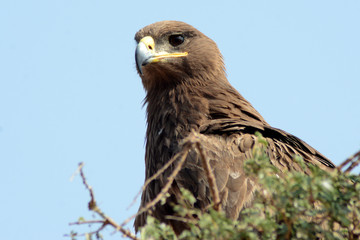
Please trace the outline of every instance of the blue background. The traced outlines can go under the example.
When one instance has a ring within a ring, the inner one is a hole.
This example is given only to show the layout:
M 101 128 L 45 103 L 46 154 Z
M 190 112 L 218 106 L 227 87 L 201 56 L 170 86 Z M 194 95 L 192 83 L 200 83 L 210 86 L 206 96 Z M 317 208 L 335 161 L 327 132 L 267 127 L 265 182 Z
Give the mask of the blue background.
M 77 175 L 73 181 L 69 181 L 79 162 L 85 162 L 85 173 L 94 190 L 100 207 L 117 221 L 121 222 L 137 211 L 139 201 L 131 209 L 125 210 L 144 182 L 144 159 L 145 114 L 142 105 L 145 94 L 134 64 L 135 33 L 144 26 L 160 20 L 179 20 L 188 22 L 216 41 L 225 59 L 229 80 L 242 95 L 249 100 L 271 125 L 285 130 L 301 138 L 338 164 L 360 148 L 360 93 L 360 2 L 355 0 L 343 1 L 223 1 L 219 2 L 201 1 L 123 1 L 65 0 L 39 1 L 12 0 L 0 2 L 0 200 L 1 211 L 0 224 L 1 239 L 66 239 L 63 235 L 73 229 L 83 233 L 90 230 L 87 226 L 79 227 L 68 226 L 69 222 L 75 221 L 81 216 L 93 220 L 92 214 L 87 210 L 88 194 Z M 108 228 L 102 233 L 109 239 L 119 239 L 119 234 L 111 235 L 112 229 Z

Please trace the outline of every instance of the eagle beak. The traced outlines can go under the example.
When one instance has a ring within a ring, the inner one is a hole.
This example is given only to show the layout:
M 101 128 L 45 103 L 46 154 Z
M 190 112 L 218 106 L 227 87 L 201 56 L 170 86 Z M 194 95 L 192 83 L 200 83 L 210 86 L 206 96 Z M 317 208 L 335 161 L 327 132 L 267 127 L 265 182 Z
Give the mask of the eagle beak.
M 174 52 L 176 53 L 161 52 L 157 53 L 155 50 L 155 44 L 154 40 L 151 36 L 147 36 L 143 38 L 142 38 L 136 48 L 135 57 L 137 66 L 141 75 L 143 75 L 142 67 L 150 63 L 160 62 L 164 59 L 170 58 L 183 57 L 188 55 L 188 53 L 186 52 Z

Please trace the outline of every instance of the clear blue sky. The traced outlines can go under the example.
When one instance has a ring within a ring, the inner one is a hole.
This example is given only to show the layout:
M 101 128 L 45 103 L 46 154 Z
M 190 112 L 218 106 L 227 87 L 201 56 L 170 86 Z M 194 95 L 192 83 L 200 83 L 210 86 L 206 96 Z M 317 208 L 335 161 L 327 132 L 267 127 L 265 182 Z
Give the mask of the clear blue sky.
M 137 30 L 153 22 L 163 20 L 181 20 L 191 24 L 216 41 L 225 58 L 229 80 L 255 107 L 270 124 L 294 134 L 307 142 L 338 164 L 360 148 L 360 13 L 360 2 L 355 0 L 343 1 L 219 1 L 213 3 L 209 1 L 122 1 L 66 0 L 38 1 L 13 0 L 0 2 L 0 196 L 1 215 L 0 222 L 2 239 L 64 239 L 63 235 L 73 229 L 86 231 L 89 227 L 77 228 L 66 225 L 82 216 L 92 220 L 92 215 L 87 211 L 88 193 L 77 176 L 72 183 L 69 179 L 80 161 L 85 161 L 85 170 L 89 183 L 93 186 L 100 207 L 119 222 L 136 212 L 139 203 L 129 210 L 125 210 L 142 185 L 144 178 L 144 151 L 145 117 L 142 101 L 145 94 L 135 69 L 134 56 L 135 43 L 133 37 Z M 104 232 L 108 239 L 119 239 L 119 235 L 107 236 L 113 231 L 109 229 Z

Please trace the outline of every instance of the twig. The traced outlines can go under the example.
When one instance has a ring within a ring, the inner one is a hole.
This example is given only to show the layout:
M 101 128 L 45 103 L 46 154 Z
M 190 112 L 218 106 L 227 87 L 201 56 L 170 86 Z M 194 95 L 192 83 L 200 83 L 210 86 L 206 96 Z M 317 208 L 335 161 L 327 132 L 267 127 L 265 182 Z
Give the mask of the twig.
M 168 215 L 164 217 L 169 220 L 171 220 L 182 221 L 180 222 L 189 223 L 196 224 L 200 221 L 194 219 L 190 219 L 185 217 L 180 217 L 172 215 Z
M 80 169 L 82 168 L 84 164 L 82 163 L 83 162 L 79 163 L 78 167 L 75 172 L 74 172 L 70 178 L 71 183 L 77 174 L 78 175 L 80 173 Z
M 360 151 L 358 151 L 358 152 L 351 156 L 338 166 L 337 168 L 340 172 L 346 165 L 350 164 L 350 166 L 343 172 L 347 173 L 351 171 L 353 169 L 358 165 L 360 164 Z
M 214 175 L 208 162 L 206 159 L 205 155 L 200 143 L 198 135 L 194 130 L 183 142 L 182 145 L 184 146 L 182 150 L 171 158 L 167 164 L 159 170 L 152 177 L 147 180 L 142 188 L 143 191 L 149 183 L 155 179 L 166 169 L 183 153 L 176 167 L 168 178 L 167 184 L 162 188 L 160 192 L 151 202 L 147 203 L 145 207 L 141 208 L 138 212 L 124 221 L 121 226 L 125 225 L 134 218 L 143 213 L 147 211 L 158 203 L 169 190 L 176 176 L 179 172 L 187 157 L 189 150 L 195 145 L 199 152 L 202 164 L 209 182 L 210 190 L 214 203 L 214 208 L 217 212 L 221 209 L 220 200 L 218 190 L 216 184 Z
M 211 194 L 214 202 L 214 208 L 217 212 L 221 209 L 220 200 L 215 178 L 209 163 L 206 159 L 206 156 L 200 143 L 198 134 L 194 131 L 183 142 L 183 149 L 171 158 L 167 163 L 145 182 L 139 193 L 135 197 L 129 208 L 133 205 L 140 193 L 145 190 L 147 186 L 168 168 L 177 160 L 179 160 L 175 168 L 170 175 L 166 184 L 152 201 L 148 203 L 135 214 L 124 221 L 121 225 L 117 224 L 114 220 L 103 213 L 96 203 L 94 193 L 92 187 L 88 184 L 82 168 L 83 168 L 84 164 L 80 162 L 78 168 L 74 175 L 79 172 L 84 185 L 89 192 L 91 198 L 88 204 L 89 211 L 90 210 L 97 213 L 103 220 L 81 221 L 70 223 L 70 225 L 85 224 L 102 223 L 102 226 L 96 231 L 93 233 L 98 233 L 107 225 L 111 225 L 118 231 L 122 232 L 126 236 L 134 240 L 139 240 L 133 233 L 123 228 L 129 221 L 152 208 L 167 194 L 175 178 L 180 171 L 187 158 L 190 149 L 192 149 L 194 144 L 200 155 L 201 162 L 208 180 Z
M 206 159 L 204 152 L 201 145 L 199 141 L 197 141 L 196 144 L 196 146 L 199 152 L 203 168 L 204 168 L 209 184 L 210 190 L 214 203 L 214 209 L 217 211 L 221 210 L 221 206 L 218 189 L 216 185 L 215 177 L 212 171 L 209 163 Z
M 149 184 L 164 172 L 171 164 L 175 162 L 180 155 L 183 154 L 183 151 L 181 151 L 175 155 L 161 168 L 153 175 L 145 181 L 144 185 L 142 186 L 140 190 L 136 195 L 131 203 L 128 207 L 127 209 L 129 209 L 136 201 L 136 200 L 139 196 L 146 188 Z
M 98 206 L 97 206 L 92 188 L 87 182 L 87 181 L 82 169 L 84 165 L 85 164 L 81 163 L 79 165 L 79 170 L 83 183 L 88 191 L 89 191 L 91 199 L 88 204 L 89 210 L 96 212 L 100 217 L 104 219 L 103 225 L 95 232 L 98 232 L 103 229 L 106 225 L 110 225 L 114 227 L 116 230 L 121 232 L 127 237 L 134 240 L 140 240 L 135 235 L 118 224 L 111 218 L 104 214 Z
M 103 225 L 104 221 L 105 220 L 87 220 L 83 221 L 80 221 L 69 223 L 69 225 L 76 225 L 89 224 L 102 223 Z
M 214 209 L 217 211 L 221 210 L 221 204 L 218 189 L 216 183 L 215 177 L 212 170 L 210 165 L 206 158 L 203 148 L 201 144 L 199 133 L 198 133 L 194 130 L 192 130 L 191 134 L 186 138 L 185 139 L 185 143 L 187 143 L 195 146 L 198 151 L 200 155 L 201 162 L 209 183 L 210 191 L 212 198 L 214 202 Z
M 161 190 L 159 194 L 150 202 L 146 204 L 146 206 L 142 208 L 135 214 L 124 221 L 121 225 L 122 226 L 126 225 L 126 224 L 134 218 L 143 213 L 147 211 L 158 203 L 168 191 L 170 188 L 176 176 L 181 169 L 181 168 L 185 161 L 189 151 L 191 149 L 192 145 L 190 144 L 186 144 L 181 152 L 183 154 L 180 159 L 176 167 L 168 178 L 168 182 L 166 184 Z M 180 155 L 175 155 L 173 158 L 174 158 Z M 172 161 L 173 159 L 169 160 Z
M 103 223 L 101 227 L 95 231 L 85 233 L 77 235 L 79 234 L 76 234 L 76 236 L 87 236 L 95 234 L 98 235 L 100 231 L 104 229 L 107 224 L 105 224 L 105 221 L 100 221 Z M 72 237 L 73 235 L 66 234 L 63 236 L 68 237 Z M 73 223 L 76 224 L 78 223 Z M 89 222 L 91 222 L 90 220 Z M 79 223 L 81 223 L 80 221 Z M 69 225 L 71 225 L 70 223 Z M 86 239 L 88 239 L 87 237 Z
M 95 231 L 89 233 L 90 235 L 95 234 L 99 234 L 100 230 L 101 231 L 106 227 L 107 223 L 105 220 L 104 222 L 101 226 L 100 228 Z

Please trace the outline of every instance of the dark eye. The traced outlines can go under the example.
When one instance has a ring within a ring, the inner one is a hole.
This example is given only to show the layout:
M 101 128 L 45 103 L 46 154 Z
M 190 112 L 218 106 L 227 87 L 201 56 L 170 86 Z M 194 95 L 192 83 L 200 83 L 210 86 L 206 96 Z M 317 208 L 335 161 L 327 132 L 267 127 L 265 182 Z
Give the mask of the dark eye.
M 177 35 L 173 35 L 169 36 L 169 42 L 171 45 L 175 47 L 178 46 L 184 42 L 184 36 L 180 34 L 175 34 Z

